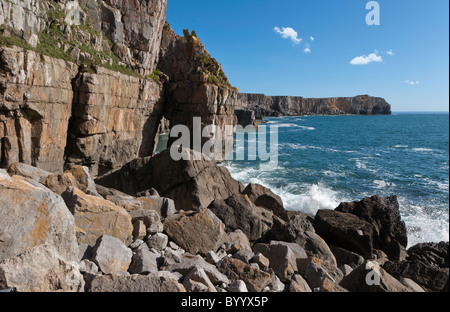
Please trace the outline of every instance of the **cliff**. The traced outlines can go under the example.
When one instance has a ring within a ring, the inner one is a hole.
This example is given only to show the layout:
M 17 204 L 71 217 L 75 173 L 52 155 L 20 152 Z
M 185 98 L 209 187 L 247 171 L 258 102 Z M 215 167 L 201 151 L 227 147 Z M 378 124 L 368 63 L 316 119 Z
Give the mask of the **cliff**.
M 246 94 L 239 94 L 236 107 L 239 109 L 254 111 L 257 117 L 261 118 L 265 116 L 290 116 L 313 115 L 344 115 L 348 114 L 361 115 L 380 115 L 391 114 L 391 106 L 382 98 L 371 97 L 367 95 L 363 95 L 354 97 L 334 98 L 309 98 L 286 96 L 268 96 L 261 94 Z
M 230 85 L 219 63 L 211 57 L 194 33 L 185 32 L 184 37 L 177 36 L 166 22 L 167 0 L 132 1 L 116 0 L 97 1 L 79 0 L 25 0 L 0 1 L 0 111 L 1 167 L 6 168 L 17 160 L 53 172 L 59 172 L 74 165 L 88 166 L 94 178 L 117 170 L 133 159 L 153 155 L 157 142 L 161 125 L 192 124 L 192 117 L 201 116 L 203 125 L 216 124 L 224 131 L 226 125 L 235 125 L 234 105 L 237 98 L 237 90 Z

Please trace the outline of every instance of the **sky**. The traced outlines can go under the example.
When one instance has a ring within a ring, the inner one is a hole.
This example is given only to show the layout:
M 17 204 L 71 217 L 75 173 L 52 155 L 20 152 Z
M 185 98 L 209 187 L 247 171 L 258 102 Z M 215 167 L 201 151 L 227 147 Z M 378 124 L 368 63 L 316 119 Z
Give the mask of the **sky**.
M 168 0 L 167 20 L 176 33 L 182 35 L 184 29 L 194 30 L 212 56 L 220 62 L 232 85 L 239 88 L 241 93 L 262 93 L 268 95 L 286 95 L 316 98 L 331 97 L 346 97 L 366 94 L 384 98 L 392 105 L 393 111 L 449 111 L 449 0 L 377 0 L 379 11 L 369 0 L 232 0 L 224 1 L 190 0 Z

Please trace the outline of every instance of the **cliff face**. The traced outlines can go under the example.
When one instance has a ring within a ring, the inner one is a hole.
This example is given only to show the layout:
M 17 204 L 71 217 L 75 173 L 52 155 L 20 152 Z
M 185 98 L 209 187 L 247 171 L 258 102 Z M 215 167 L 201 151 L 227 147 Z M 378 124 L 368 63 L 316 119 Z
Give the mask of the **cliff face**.
M 184 31 L 184 37 L 176 35 L 167 23 L 163 31 L 160 59 L 157 67 L 168 75 L 165 85 L 165 93 L 166 99 L 165 116 L 171 125 L 183 124 L 189 127 L 192 133 L 194 117 L 201 117 L 202 129 L 208 125 L 218 126 L 223 138 L 225 134 L 225 126 L 235 127 L 237 122 L 234 110 L 237 101 L 238 89 L 231 86 L 220 65 L 206 50 L 195 32 Z M 177 138 L 172 138 L 169 143 L 173 142 Z
M 236 125 L 234 107 L 237 97 L 237 89 L 231 87 L 219 63 L 211 57 L 195 34 L 184 33 L 184 37 L 176 35 L 165 21 L 167 0 L 108 0 L 102 1 L 80 0 L 14 0 L 0 2 L 0 123 L 1 154 L 0 165 L 5 168 L 17 161 L 27 163 L 52 172 L 58 172 L 73 165 L 88 166 L 94 178 L 116 170 L 135 158 L 149 156 L 155 152 L 162 119 L 167 132 L 171 125 L 184 124 L 192 128 L 192 117 L 201 117 L 203 125 L 218 125 L 223 133 L 226 125 Z
M 310 98 L 283 96 L 268 96 L 261 94 L 239 94 L 238 98 L 237 107 L 240 109 L 255 111 L 257 117 L 272 116 L 289 116 L 312 115 L 343 115 L 347 114 L 364 115 L 374 115 L 391 114 L 391 107 L 384 99 L 380 98 L 372 97 L 365 95 L 353 97 L 335 98 Z

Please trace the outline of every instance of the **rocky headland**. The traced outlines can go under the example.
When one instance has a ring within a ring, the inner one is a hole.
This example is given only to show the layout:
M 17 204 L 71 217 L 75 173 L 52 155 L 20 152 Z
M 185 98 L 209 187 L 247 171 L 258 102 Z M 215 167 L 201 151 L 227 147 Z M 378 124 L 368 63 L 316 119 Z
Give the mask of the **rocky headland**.
M 341 99 L 313 100 L 286 97 L 279 100 L 263 96 L 255 100 L 249 95 L 239 95 L 237 89 L 231 86 L 219 63 L 208 53 L 195 32 L 184 31 L 183 36 L 176 35 L 166 21 L 167 0 L 111 0 L 99 1 L 77 0 L 0 0 L 0 206 L 0 290 L 13 289 L 22 292 L 333 292 L 433 292 L 448 291 L 449 270 L 448 243 L 425 243 L 409 248 L 405 224 L 401 219 L 397 198 L 376 196 L 351 203 L 343 203 L 334 210 L 321 210 L 314 216 L 285 209 L 281 198 L 268 189 L 256 184 L 245 185 L 233 179 L 227 169 L 213 160 L 173 160 L 168 150 L 155 155 L 159 134 L 180 123 L 192 128 L 192 117 L 202 117 L 202 127 L 212 124 L 225 132 L 225 127 L 237 125 L 236 108 L 250 111 L 250 117 L 308 114 L 390 114 L 390 107 L 384 100 L 367 97 Z M 192 155 L 198 152 L 183 148 L 182 153 Z

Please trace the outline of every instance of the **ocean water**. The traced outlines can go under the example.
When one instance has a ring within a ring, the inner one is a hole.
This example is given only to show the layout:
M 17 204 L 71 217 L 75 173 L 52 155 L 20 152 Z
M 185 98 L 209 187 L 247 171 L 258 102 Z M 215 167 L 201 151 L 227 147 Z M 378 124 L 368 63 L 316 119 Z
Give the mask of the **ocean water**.
M 335 209 L 340 202 L 361 200 L 365 197 L 376 195 L 386 196 L 397 195 L 399 200 L 402 219 L 406 222 L 410 246 L 423 242 L 449 241 L 449 113 L 395 113 L 390 116 L 321 116 L 266 118 L 268 130 L 276 125 L 278 129 L 278 167 L 272 170 L 261 170 L 259 161 L 227 161 L 222 164 L 229 169 L 232 176 L 246 185 L 250 183 L 258 183 L 267 187 L 282 197 L 286 209 L 297 210 L 313 215 L 320 209 Z M 245 137 L 246 144 L 249 138 Z M 237 145 L 244 142 L 238 141 Z

